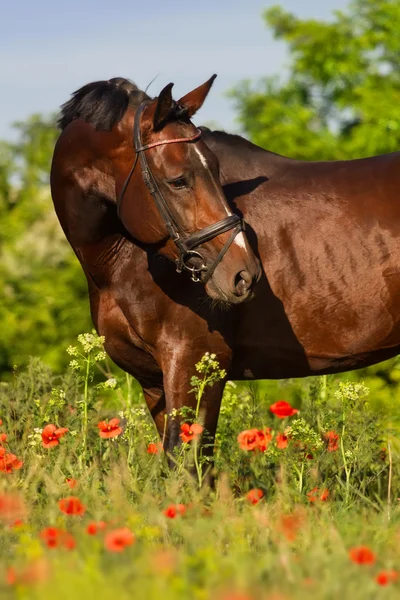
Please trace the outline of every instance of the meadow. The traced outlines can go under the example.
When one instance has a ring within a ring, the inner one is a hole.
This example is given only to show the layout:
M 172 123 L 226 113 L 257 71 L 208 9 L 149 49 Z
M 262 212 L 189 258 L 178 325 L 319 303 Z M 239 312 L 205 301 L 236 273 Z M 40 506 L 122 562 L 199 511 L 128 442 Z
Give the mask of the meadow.
M 223 375 L 214 356 L 205 356 L 197 366 L 197 377 L 193 379 L 193 391 L 198 399 L 198 411 L 172 416 L 180 419 L 182 444 L 171 459 L 175 467 L 170 469 L 136 381 L 111 367 L 102 348 L 102 339 L 93 334 L 83 334 L 75 345 L 68 348 L 70 367 L 60 376 L 36 359 L 0 385 L 0 598 L 95 598 L 115 598 L 226 600 L 275 600 L 311 598 L 397 598 L 399 593 L 400 547 L 400 489 L 397 393 L 398 361 L 393 359 L 385 371 L 391 378 L 391 384 L 367 373 L 274 382 L 227 383 L 219 423 L 214 467 L 204 460 L 201 449 L 201 398 L 204 388 Z M 212 469 L 216 484 L 210 487 L 203 479 Z

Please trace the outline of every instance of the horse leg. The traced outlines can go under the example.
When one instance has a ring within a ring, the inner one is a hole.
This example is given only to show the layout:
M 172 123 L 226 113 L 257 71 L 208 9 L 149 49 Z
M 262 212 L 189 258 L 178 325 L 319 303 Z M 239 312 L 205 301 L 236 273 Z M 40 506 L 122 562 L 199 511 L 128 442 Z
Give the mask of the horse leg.
M 166 436 L 166 406 L 164 389 L 161 387 L 143 387 L 143 391 L 146 403 L 153 419 L 161 440 Z
M 174 408 L 177 412 L 183 407 L 190 407 L 194 411 L 196 407 L 196 395 L 190 392 L 190 373 L 178 363 L 171 361 L 176 367 L 170 369 L 164 376 L 165 400 L 167 419 L 167 427 L 164 445 L 165 450 L 169 456 L 173 457 L 174 448 L 181 444 L 181 424 L 186 420 L 179 415 L 173 415 Z M 200 403 L 199 420 L 204 427 L 202 442 L 201 454 L 206 460 L 203 467 L 203 472 L 212 471 L 212 460 L 214 449 L 214 444 L 222 396 L 225 381 L 216 382 L 212 387 L 206 388 Z M 169 463 L 174 464 L 173 459 L 169 458 Z

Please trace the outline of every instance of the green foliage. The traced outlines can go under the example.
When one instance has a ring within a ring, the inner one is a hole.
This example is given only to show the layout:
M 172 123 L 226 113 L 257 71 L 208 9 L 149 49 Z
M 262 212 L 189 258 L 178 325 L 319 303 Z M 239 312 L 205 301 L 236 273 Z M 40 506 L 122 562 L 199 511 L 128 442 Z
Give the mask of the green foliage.
M 363 157 L 398 150 L 400 146 L 400 84 L 398 31 L 400 27 L 400 3 L 396 0 L 354 0 L 346 11 L 336 11 L 331 21 L 325 22 L 312 19 L 302 20 L 277 6 L 267 9 L 264 14 L 265 21 L 277 39 L 286 42 L 289 52 L 289 74 L 285 80 L 270 76 L 255 84 L 244 82 L 232 93 L 239 112 L 239 122 L 250 139 L 264 148 L 295 158 L 326 160 Z
M 0 144 L 0 320 L 2 324 L 2 332 L 0 338 L 0 373 L 11 372 L 14 366 L 26 365 L 30 356 L 40 356 L 54 367 L 59 368 L 66 364 L 65 347 L 73 334 L 88 328 L 89 318 L 86 282 L 80 266 L 68 244 L 58 223 L 51 200 L 49 188 L 50 163 L 57 134 L 52 117 L 48 119 L 35 115 L 24 123 L 16 124 L 20 136 L 15 144 Z

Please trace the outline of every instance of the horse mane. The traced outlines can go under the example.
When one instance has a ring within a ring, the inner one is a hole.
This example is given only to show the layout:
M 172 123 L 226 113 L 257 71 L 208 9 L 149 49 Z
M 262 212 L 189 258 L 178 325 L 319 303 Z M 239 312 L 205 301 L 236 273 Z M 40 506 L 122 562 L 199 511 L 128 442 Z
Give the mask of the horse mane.
M 71 98 L 61 106 L 61 113 L 57 123 L 61 131 L 71 122 L 75 119 L 82 119 L 93 126 L 96 130 L 103 130 L 110 131 L 123 117 L 126 111 L 131 104 L 137 106 L 142 102 L 150 97 L 146 93 L 140 90 L 134 83 L 127 79 L 119 77 L 108 80 L 98 81 L 90 83 L 82 87 L 73 93 Z

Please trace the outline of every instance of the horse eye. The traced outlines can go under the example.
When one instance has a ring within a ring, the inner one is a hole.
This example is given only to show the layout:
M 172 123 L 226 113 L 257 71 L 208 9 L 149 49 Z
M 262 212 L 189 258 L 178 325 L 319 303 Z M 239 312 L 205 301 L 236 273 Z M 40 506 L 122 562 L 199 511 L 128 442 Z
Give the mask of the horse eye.
M 187 187 L 187 182 L 185 178 L 183 177 L 181 177 L 169 182 L 170 185 L 176 189 L 181 189 Z

